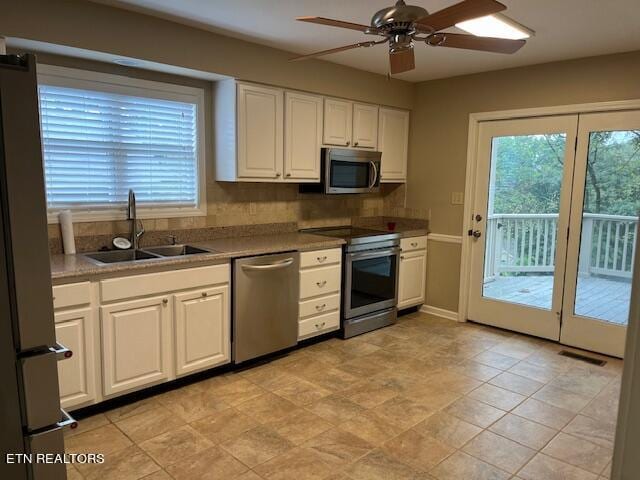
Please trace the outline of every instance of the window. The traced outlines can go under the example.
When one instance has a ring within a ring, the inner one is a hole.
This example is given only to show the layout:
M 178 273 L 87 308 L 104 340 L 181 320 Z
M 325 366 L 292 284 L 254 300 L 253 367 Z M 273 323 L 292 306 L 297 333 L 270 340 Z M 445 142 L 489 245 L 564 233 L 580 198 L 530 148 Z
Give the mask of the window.
M 200 89 L 51 66 L 40 66 L 39 71 L 39 97 L 47 205 L 51 222 L 56 222 L 59 210 L 71 209 L 78 220 L 104 220 L 124 218 L 129 188 L 135 191 L 141 218 L 204 215 L 205 211 L 202 135 L 204 92 Z

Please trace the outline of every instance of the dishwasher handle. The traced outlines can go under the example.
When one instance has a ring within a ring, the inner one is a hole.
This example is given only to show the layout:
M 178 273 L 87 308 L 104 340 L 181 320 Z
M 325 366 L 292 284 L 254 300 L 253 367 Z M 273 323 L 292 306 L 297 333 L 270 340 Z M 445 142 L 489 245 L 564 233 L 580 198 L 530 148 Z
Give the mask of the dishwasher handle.
M 242 265 L 242 269 L 247 270 L 273 270 L 285 268 L 293 264 L 294 258 L 290 258 L 292 257 L 280 261 L 268 264 L 256 265 Z

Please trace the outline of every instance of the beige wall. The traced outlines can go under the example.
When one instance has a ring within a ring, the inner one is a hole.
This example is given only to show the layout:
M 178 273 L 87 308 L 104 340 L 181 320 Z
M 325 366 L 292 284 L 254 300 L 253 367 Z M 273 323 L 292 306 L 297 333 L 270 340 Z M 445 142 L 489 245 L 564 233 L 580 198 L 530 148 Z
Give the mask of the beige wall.
M 463 207 L 450 204 L 451 191 L 464 192 L 467 154 L 467 140 L 469 113 L 479 112 L 630 99 L 640 99 L 640 51 L 628 53 L 574 60 L 424 82 L 418 85 L 412 120 L 407 208 L 430 210 L 430 231 L 444 234 L 461 235 L 463 226 Z M 446 257 L 430 255 L 427 296 L 427 304 L 456 311 L 458 304 L 459 245 L 441 247 L 430 241 L 432 252 L 447 249 Z M 458 250 L 456 255 L 451 253 L 452 247 Z
M 319 60 L 292 63 L 287 60 L 293 55 L 287 52 L 232 38 L 153 17 L 83 0 L 0 0 L 0 35 L 28 39 L 125 56 L 230 76 L 248 80 L 405 108 L 410 108 L 413 103 L 414 84 L 398 80 L 387 80 L 386 76 L 374 74 Z

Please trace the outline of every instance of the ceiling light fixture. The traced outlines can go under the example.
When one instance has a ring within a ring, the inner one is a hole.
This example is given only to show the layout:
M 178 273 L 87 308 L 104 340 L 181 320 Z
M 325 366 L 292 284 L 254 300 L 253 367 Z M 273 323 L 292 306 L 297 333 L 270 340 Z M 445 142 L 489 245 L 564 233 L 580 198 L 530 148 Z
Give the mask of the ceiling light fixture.
M 529 38 L 535 34 L 535 32 L 506 16 L 499 13 L 495 14 L 489 15 L 473 19 L 455 24 L 456 27 L 467 32 L 480 37 L 490 37 L 517 40 Z

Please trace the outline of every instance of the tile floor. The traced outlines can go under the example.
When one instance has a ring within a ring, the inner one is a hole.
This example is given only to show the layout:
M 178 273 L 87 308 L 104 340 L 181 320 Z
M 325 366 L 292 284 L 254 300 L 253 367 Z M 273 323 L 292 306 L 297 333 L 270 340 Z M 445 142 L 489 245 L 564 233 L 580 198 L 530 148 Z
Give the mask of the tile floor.
M 103 465 L 77 465 L 69 468 L 69 479 L 107 479 L 342 480 L 490 480 L 511 479 L 534 480 L 593 480 L 609 478 L 622 362 L 611 358 L 605 367 L 596 367 L 557 355 L 558 344 L 472 324 L 461 324 L 418 313 L 402 317 L 394 326 L 345 341 L 331 339 L 297 351 L 270 363 L 241 372 L 222 375 L 82 420 L 78 429 L 65 437 L 67 452 L 103 452 L 107 457 Z

